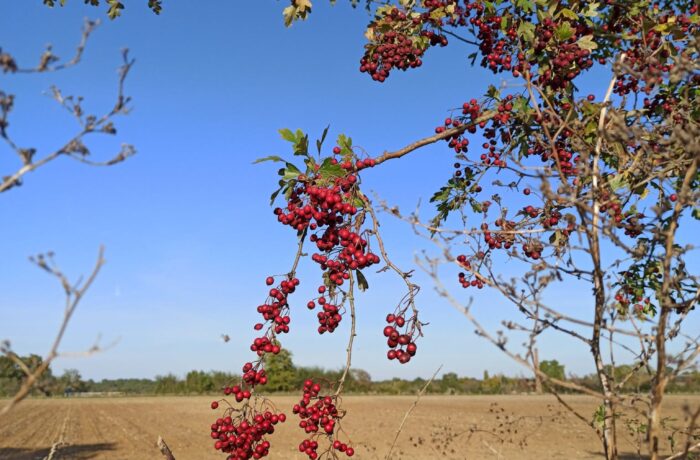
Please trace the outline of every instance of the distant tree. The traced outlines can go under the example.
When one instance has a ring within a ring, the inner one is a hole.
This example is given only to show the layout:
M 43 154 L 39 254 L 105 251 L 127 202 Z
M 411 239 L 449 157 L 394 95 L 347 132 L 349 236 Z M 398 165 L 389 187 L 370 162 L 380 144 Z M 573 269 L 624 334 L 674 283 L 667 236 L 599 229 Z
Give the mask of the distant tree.
M 273 355 L 268 359 L 267 369 L 269 373 L 268 388 L 272 391 L 290 391 L 298 389 L 295 384 L 296 380 L 296 370 L 292 360 L 292 353 L 286 349 L 282 349 L 279 354 Z
M 561 380 L 565 380 L 565 367 L 556 360 L 545 360 L 540 362 L 540 371 L 550 378 Z
M 182 392 L 184 389 L 184 383 L 180 380 L 173 374 L 169 374 L 162 376 L 163 375 L 156 376 L 156 383 L 155 392 L 158 394 L 176 394 Z
M 502 391 L 503 377 L 498 375 L 486 378 L 481 382 L 481 393 L 488 394 L 500 394 Z
M 210 374 L 200 371 L 192 370 L 185 376 L 185 387 L 187 392 L 197 393 L 201 394 L 213 391 L 216 387 Z
M 372 384 L 372 379 L 369 373 L 362 369 L 350 369 L 350 377 L 352 378 L 353 384 L 351 388 L 356 391 L 365 392 L 370 391 Z
M 457 374 L 453 372 L 449 372 L 444 374 L 440 382 L 440 387 L 443 392 L 448 392 L 452 393 L 457 392 L 460 386 L 459 378 Z
M 72 392 L 81 392 L 86 391 L 87 387 L 86 381 L 84 382 L 80 373 L 77 369 L 66 369 L 63 373 L 58 379 L 58 382 L 63 392 L 67 391 Z

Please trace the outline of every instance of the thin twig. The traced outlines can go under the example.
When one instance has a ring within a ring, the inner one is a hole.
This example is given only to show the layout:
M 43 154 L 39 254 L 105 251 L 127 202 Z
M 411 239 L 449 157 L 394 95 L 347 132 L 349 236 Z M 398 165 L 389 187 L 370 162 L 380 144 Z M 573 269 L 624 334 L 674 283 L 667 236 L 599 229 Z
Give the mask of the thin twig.
M 417 405 L 423 395 L 429 386 L 433 381 L 439 372 L 442 368 L 441 364 L 432 376 L 419 392 L 416 398 L 413 403 L 406 412 L 397 430 L 396 434 L 388 452 L 385 458 L 386 460 L 390 460 L 390 457 L 393 450 L 401 433 L 406 422 L 410 414 Z

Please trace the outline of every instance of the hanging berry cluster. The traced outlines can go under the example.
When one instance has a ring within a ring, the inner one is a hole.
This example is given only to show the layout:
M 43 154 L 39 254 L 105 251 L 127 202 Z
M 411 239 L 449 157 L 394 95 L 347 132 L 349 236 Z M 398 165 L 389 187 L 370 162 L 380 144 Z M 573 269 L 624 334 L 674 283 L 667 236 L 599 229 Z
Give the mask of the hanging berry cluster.
M 265 435 L 274 433 L 276 424 L 285 422 L 286 418 L 285 414 L 276 414 L 268 410 L 251 415 L 245 414 L 234 415 L 233 412 L 227 411 L 227 415 L 216 420 L 211 426 L 211 438 L 216 440 L 214 448 L 228 454 L 228 460 L 237 460 L 260 459 L 269 455 L 270 442 L 265 439 Z
M 226 399 L 211 402 L 211 408 L 216 411 L 222 401 L 227 406 L 223 417 L 217 419 L 211 426 L 211 436 L 215 441 L 214 448 L 228 454 L 228 460 L 238 460 L 259 459 L 268 455 L 270 446 L 264 435 L 273 434 L 275 425 L 286 420 L 285 414 L 272 412 L 267 406 L 267 400 L 256 395 L 255 390 L 257 386 L 267 384 L 268 379 L 264 366 L 265 354 L 278 354 L 281 348 L 276 335 L 289 332 L 289 306 L 287 296 L 294 292 L 300 281 L 294 276 L 295 266 L 291 273 L 275 287 L 269 289 L 267 300 L 256 308 L 265 322 L 254 324 L 254 330 L 260 331 L 267 325 L 265 333 L 253 340 L 250 349 L 258 356 L 257 360 L 245 363 L 242 368 L 241 384 L 223 387 L 224 396 L 232 397 L 236 403 L 243 403 L 241 407 L 236 407 Z M 274 276 L 266 277 L 265 284 L 269 287 L 275 283 Z
M 370 251 L 369 242 L 361 236 L 361 226 L 364 219 L 362 209 L 364 205 L 359 190 L 358 170 L 373 166 L 373 159 L 360 160 L 353 162 L 348 159 L 339 159 L 334 156 L 318 166 L 312 174 L 299 174 L 289 195 L 286 209 L 276 208 L 274 212 L 279 222 L 300 231 L 311 231 L 309 239 L 319 251 L 312 254 L 311 259 L 322 267 L 324 283 L 318 287 L 319 296 L 307 302 L 307 307 L 312 311 L 318 306 L 322 309 L 317 313 L 319 334 L 334 332 L 342 319 L 343 311 L 342 293 L 338 288 L 350 277 L 350 271 L 354 270 L 360 276 L 359 271 L 379 262 L 380 257 Z M 335 147 L 335 155 L 341 154 L 341 147 Z
M 342 287 L 354 271 L 361 289 L 367 288 L 367 282 L 361 270 L 379 263 L 381 258 L 371 250 L 369 237 L 371 232 L 363 226 L 367 209 L 367 200 L 359 189 L 360 183 L 359 172 L 377 164 L 373 158 L 357 159 L 352 149 L 351 139 L 341 135 L 331 157 L 318 162 L 307 155 L 307 172 L 303 173 L 291 164 L 286 162 L 287 169 L 280 171 L 281 175 L 292 178 L 285 185 L 287 206 L 274 208 L 274 212 L 279 222 L 300 232 L 310 232 L 309 241 L 316 245 L 317 252 L 312 253 L 311 259 L 319 265 L 323 273 L 323 284 L 317 287 L 318 296 L 306 302 L 309 310 L 321 309 L 317 312 L 318 325 L 317 331 L 321 334 L 334 332 L 342 320 L 344 312 L 345 294 Z M 401 343 L 390 340 L 390 348 L 412 344 L 407 351 L 402 349 L 395 350 L 388 355 L 390 359 L 396 359 L 401 363 L 407 363 L 416 351 L 415 338 L 420 334 L 417 317 L 414 313 L 405 323 L 406 331 L 401 335 Z M 298 146 L 306 141 L 301 133 L 293 134 L 288 138 Z M 404 315 L 408 306 L 399 304 L 395 314 Z M 286 171 L 299 172 L 294 176 Z
M 228 460 L 261 459 L 269 454 L 270 444 L 265 437 L 274 432 L 274 426 L 286 419 L 285 414 L 273 411 L 267 400 L 255 391 L 269 382 L 265 366 L 266 355 L 278 355 L 282 349 L 278 337 L 289 332 L 291 323 L 289 297 L 301 283 L 295 275 L 307 237 L 317 250 L 310 257 L 322 270 L 323 283 L 317 287 L 318 296 L 306 302 L 309 310 L 322 309 L 317 313 L 319 334 L 334 332 L 342 320 L 348 293 L 343 288 L 346 281 L 356 279 L 361 290 L 367 289 L 368 283 L 361 271 L 380 262 L 380 257 L 371 251 L 369 238 L 373 234 L 379 238 L 375 228 L 374 232 L 363 226 L 369 202 L 359 190 L 360 181 L 359 172 L 376 164 L 373 158 L 358 159 L 352 149 L 352 141 L 341 134 L 331 157 L 318 159 L 308 154 L 308 137 L 300 131 L 281 130 L 282 137 L 294 144 L 294 154 L 304 157 L 306 172 L 274 155 L 258 161 L 284 162 L 285 167 L 279 170 L 280 187 L 271 197 L 272 204 L 280 193 L 284 193 L 286 206 L 273 209 L 279 223 L 296 230 L 299 240 L 296 256 L 291 269 L 286 275 L 268 276 L 265 280 L 267 298 L 256 308 L 262 319 L 252 328 L 263 333 L 253 339 L 250 349 L 258 358 L 243 364 L 241 382 L 223 387 L 224 396 L 231 398 L 212 401 L 211 408 L 216 411 L 224 403 L 226 412 L 211 425 L 211 434 L 216 449 L 228 454 Z M 298 448 L 312 459 L 318 458 L 319 435 L 326 435 L 330 441 L 327 452 L 339 452 L 351 457 L 355 450 L 337 439 L 337 429 L 344 412 L 337 408 L 338 396 L 345 380 L 342 376 L 334 396 L 319 396 L 320 386 L 310 381 L 305 383 L 303 399 L 293 409 L 302 419 L 300 425 L 311 437 L 302 442 Z M 390 347 L 399 349 L 390 351 L 389 358 L 406 364 L 416 352 L 415 339 L 420 332 L 416 312 L 407 320 L 403 317 L 408 307 L 400 304 L 392 318 L 393 331 L 389 338 Z M 317 145 L 320 154 L 325 132 Z M 415 293 L 411 290 L 411 306 Z
M 417 351 L 417 346 L 415 340 L 420 334 L 415 321 L 407 321 L 403 315 L 404 312 L 399 311 L 400 306 L 395 313 L 387 315 L 386 320 L 388 324 L 383 331 L 385 337 L 387 337 L 387 344 L 390 349 L 387 353 L 388 360 L 396 360 L 403 364 L 408 363 Z
M 444 35 L 432 30 L 423 30 L 423 19 L 416 13 L 407 13 L 393 7 L 382 7 L 377 10 L 374 20 L 368 28 L 368 36 L 371 36 L 371 43 L 365 46 L 366 50 L 360 61 L 360 72 L 369 74 L 375 81 L 384 82 L 389 76 L 392 69 L 405 70 L 422 66 L 421 58 L 428 47 L 437 45 L 445 46 L 449 43 Z
M 328 448 L 327 452 L 336 451 L 343 453 L 350 458 L 354 455 L 354 449 L 341 441 L 337 437 L 340 426 L 340 422 L 344 415 L 344 411 L 340 410 L 336 405 L 338 399 L 336 395 L 320 395 L 321 386 L 309 378 L 304 384 L 302 399 L 293 408 L 293 413 L 298 415 L 300 419 L 299 425 L 309 437 L 299 444 L 299 451 L 308 455 L 309 459 L 314 460 L 318 458 L 319 439 L 323 438 L 327 439 Z

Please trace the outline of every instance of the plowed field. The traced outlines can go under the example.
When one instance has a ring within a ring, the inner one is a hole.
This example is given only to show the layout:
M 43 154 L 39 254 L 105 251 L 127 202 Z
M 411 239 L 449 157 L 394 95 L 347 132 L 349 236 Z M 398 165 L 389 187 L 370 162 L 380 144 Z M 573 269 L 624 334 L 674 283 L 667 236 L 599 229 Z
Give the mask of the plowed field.
M 209 409 L 210 397 L 127 397 L 121 398 L 102 398 L 38 399 L 25 401 L 0 422 L 0 460 L 69 459 L 162 459 L 155 444 L 159 434 L 166 440 L 178 460 L 195 459 L 224 459 L 223 455 L 215 453 L 208 428 L 218 412 Z M 394 460 L 438 459 L 601 459 L 600 444 L 593 430 L 564 409 L 550 396 L 428 396 L 423 398 L 408 419 L 392 456 Z M 348 413 L 342 424 L 345 431 L 352 437 L 357 459 L 384 459 L 404 414 L 414 401 L 413 397 L 367 396 L 348 396 L 342 402 Z M 307 458 L 298 452 L 297 445 L 305 437 L 287 408 L 288 419 L 269 439 L 272 444 L 270 460 Z M 684 419 L 682 407 L 686 403 L 700 405 L 700 396 L 669 396 L 664 415 L 677 419 L 668 423 L 680 427 Z M 595 400 L 579 396 L 567 396 L 568 403 L 591 418 L 596 406 Z M 624 460 L 640 459 L 633 447 L 635 436 L 622 424 Z M 297 400 L 293 396 L 274 397 L 277 407 L 289 408 Z M 676 437 L 680 444 L 685 441 L 680 435 Z

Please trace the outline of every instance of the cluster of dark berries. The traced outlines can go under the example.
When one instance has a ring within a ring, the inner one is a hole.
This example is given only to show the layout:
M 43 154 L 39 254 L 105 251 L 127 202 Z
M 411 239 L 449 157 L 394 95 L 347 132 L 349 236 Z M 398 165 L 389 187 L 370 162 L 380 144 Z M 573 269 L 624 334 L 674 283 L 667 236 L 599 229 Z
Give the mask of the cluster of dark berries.
M 476 287 L 479 289 L 483 289 L 483 281 L 472 275 L 468 275 L 463 272 L 459 272 L 458 277 L 458 281 L 462 286 L 463 288 Z M 471 270 L 471 264 L 465 255 L 458 255 L 456 259 L 459 265 L 467 270 Z
M 445 34 L 435 31 L 440 24 L 433 19 L 430 14 L 407 13 L 396 8 L 380 13 L 369 26 L 371 43 L 365 46 L 366 50 L 360 61 L 360 72 L 369 74 L 375 81 L 384 82 L 389 76 L 392 69 L 405 70 L 422 66 L 421 58 L 429 46 L 445 46 L 449 43 Z
M 408 363 L 415 354 L 417 350 L 417 346 L 414 339 L 418 334 L 414 321 L 406 321 L 403 315 L 388 314 L 386 318 L 387 325 L 384 329 L 383 333 L 387 340 L 387 344 L 390 349 L 387 353 L 388 360 L 396 360 L 402 364 Z

